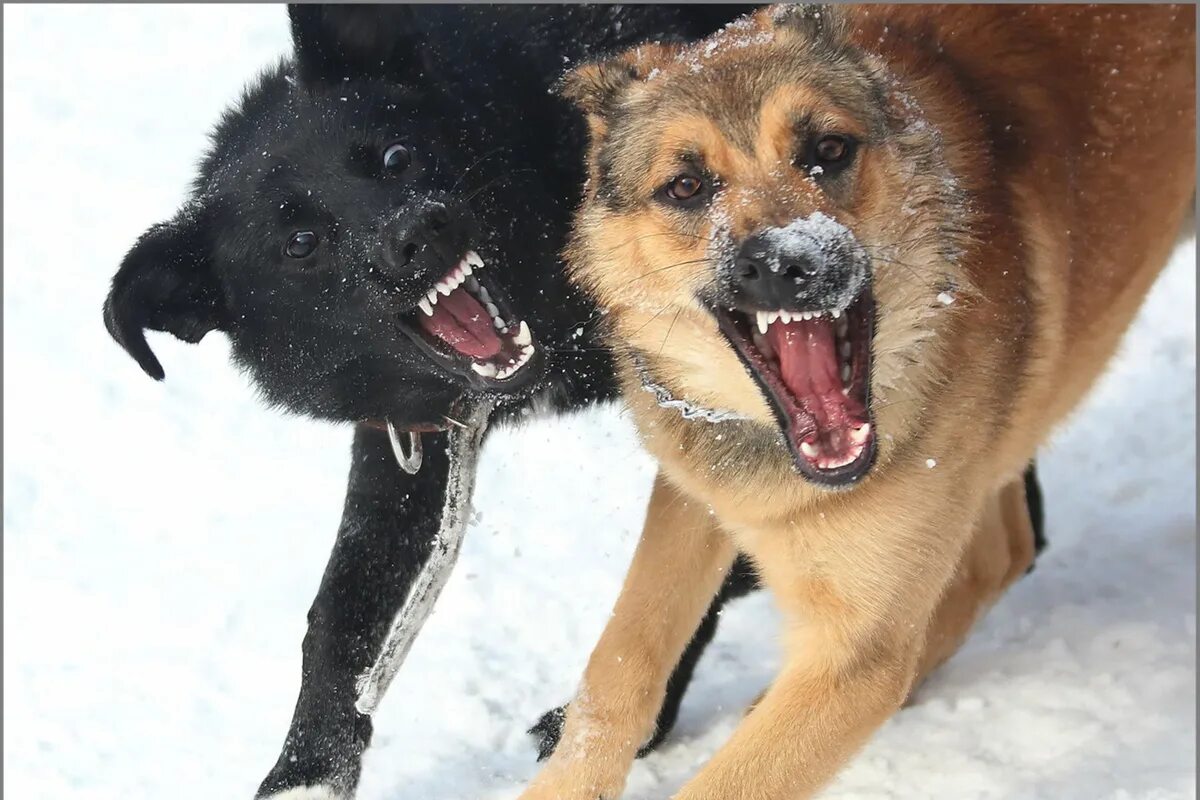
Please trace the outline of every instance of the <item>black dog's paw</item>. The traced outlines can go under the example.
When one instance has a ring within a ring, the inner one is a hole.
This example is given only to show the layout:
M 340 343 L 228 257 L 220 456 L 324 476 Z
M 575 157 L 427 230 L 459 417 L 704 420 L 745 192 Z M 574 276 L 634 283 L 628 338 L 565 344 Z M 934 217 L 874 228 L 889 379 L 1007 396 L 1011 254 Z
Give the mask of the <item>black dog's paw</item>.
M 538 762 L 543 761 L 553 753 L 562 735 L 566 712 L 566 705 L 551 710 L 542 715 L 536 724 L 526 732 L 535 737 L 538 743 Z
M 561 738 L 564 726 L 567 706 L 563 705 L 543 714 L 536 724 L 526 732 L 538 739 L 538 752 L 537 761 L 542 761 L 552 755 Z M 655 750 L 666 737 L 667 731 L 662 730 L 660 726 L 646 743 L 637 751 L 636 758 L 642 758 Z

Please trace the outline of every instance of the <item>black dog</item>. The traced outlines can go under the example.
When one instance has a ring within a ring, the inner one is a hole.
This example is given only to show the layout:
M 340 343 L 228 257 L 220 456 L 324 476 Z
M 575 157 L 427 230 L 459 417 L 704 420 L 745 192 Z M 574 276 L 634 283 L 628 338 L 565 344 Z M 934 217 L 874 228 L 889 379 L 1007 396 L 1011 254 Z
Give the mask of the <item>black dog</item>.
M 189 200 L 173 218 L 147 230 L 123 260 L 105 305 L 105 322 L 113 337 L 157 380 L 164 371 L 144 338 L 146 329 L 167 331 L 190 343 L 217 329 L 230 337 L 236 362 L 251 374 L 269 402 L 318 418 L 357 423 L 342 524 L 308 621 L 301 692 L 281 756 L 259 790 L 259 796 L 344 797 L 353 794 L 371 732 L 370 714 L 433 603 L 462 533 L 478 443 L 489 422 L 531 409 L 561 410 L 616 396 L 608 355 L 594 340 L 596 310 L 567 287 L 558 258 L 583 181 L 581 121 L 548 89 L 568 64 L 652 38 L 694 38 L 708 34 L 745 9 L 702 6 L 558 7 L 291 7 L 295 58 L 265 73 L 218 125 Z M 754 586 L 752 572 L 742 563 L 717 599 L 670 682 L 654 745 L 670 729 L 697 659 L 714 632 L 720 604 Z M 537 727 L 546 753 L 557 738 L 553 711 Z

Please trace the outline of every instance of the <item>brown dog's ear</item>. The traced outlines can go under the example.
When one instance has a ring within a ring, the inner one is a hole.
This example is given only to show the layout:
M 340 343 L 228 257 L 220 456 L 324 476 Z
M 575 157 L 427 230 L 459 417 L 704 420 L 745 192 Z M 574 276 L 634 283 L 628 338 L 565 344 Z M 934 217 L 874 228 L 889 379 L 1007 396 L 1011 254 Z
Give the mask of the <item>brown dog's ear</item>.
M 185 341 L 196 343 L 210 330 L 223 328 L 227 318 L 223 295 L 211 270 L 208 238 L 205 234 L 207 215 L 200 209 L 186 208 L 173 219 L 153 226 L 142 235 L 127 254 L 114 278 L 103 310 L 106 329 L 152 379 L 161 380 L 165 373 L 146 341 L 146 329 L 166 331 Z
M 845 13 L 835 5 L 799 3 L 801 4 L 779 4 L 768 7 L 759 12 L 756 16 L 760 25 L 797 33 L 813 43 L 832 42 L 840 40 L 845 36 Z
M 681 51 L 678 45 L 650 43 L 633 48 L 617 56 L 586 63 L 571 70 L 561 79 L 557 92 L 590 116 L 606 117 L 625 93 L 637 83 L 644 80 L 654 69 L 664 67 Z

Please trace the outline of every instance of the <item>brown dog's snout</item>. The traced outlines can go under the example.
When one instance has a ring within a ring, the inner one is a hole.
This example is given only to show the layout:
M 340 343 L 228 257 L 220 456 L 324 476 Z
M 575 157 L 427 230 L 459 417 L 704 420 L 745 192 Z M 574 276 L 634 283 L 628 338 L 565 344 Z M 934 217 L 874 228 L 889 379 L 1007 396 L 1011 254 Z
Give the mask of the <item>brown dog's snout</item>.
M 758 234 L 745 241 L 734 260 L 731 281 L 734 294 L 743 302 L 766 309 L 790 309 L 803 300 L 810 283 L 817 282 L 826 270 L 825 255 L 817 248 L 800 243 L 796 246 L 781 245 Z
M 816 311 L 845 308 L 863 288 L 867 273 L 865 252 L 846 228 L 823 216 L 814 215 L 794 221 L 783 227 L 773 227 L 762 230 L 744 241 L 727 268 L 725 284 L 733 305 L 749 311 L 765 310 Z
M 826 293 L 826 284 L 837 277 L 828 274 L 837 270 L 828 263 L 827 255 L 816 242 L 797 237 L 782 241 L 778 237 L 758 234 L 745 241 L 733 261 L 731 287 L 738 300 L 756 308 L 806 308 Z

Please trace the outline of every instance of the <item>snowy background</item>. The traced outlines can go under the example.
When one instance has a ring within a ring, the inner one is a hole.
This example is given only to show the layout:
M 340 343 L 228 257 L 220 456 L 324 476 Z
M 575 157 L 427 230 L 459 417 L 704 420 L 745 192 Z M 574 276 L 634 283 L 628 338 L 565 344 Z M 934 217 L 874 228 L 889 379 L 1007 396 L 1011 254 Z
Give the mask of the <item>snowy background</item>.
M 192 348 L 160 334 L 152 339 L 169 377 L 155 385 L 107 338 L 99 311 L 108 280 L 136 235 L 179 204 L 210 126 L 252 73 L 285 52 L 289 41 L 281 6 L 4 8 L 4 523 L 4 788 L 22 800 L 249 797 L 278 752 L 298 687 L 303 623 L 338 522 L 351 432 L 265 411 L 226 360 L 227 346 L 218 334 Z M 836 798 L 1044 798 L 1056 800 L 1172 800 L 1195 797 L 1195 260 L 1190 245 L 1166 270 L 1110 375 L 1042 459 L 1051 546 L 1034 575 L 1015 586 L 962 652 L 925 687 L 917 703 L 888 723 L 825 796 Z M 653 470 L 624 418 L 611 408 L 494 437 L 483 460 L 474 522 L 456 573 L 379 712 L 360 792 L 365 800 L 463 800 L 512 798 L 535 770 L 533 745 L 522 732 L 545 709 L 567 698 L 607 614 L 634 545 Z M 663 799 L 721 744 L 776 668 L 775 612 L 762 594 L 732 605 L 694 683 L 675 734 L 660 752 L 636 765 L 627 797 Z

